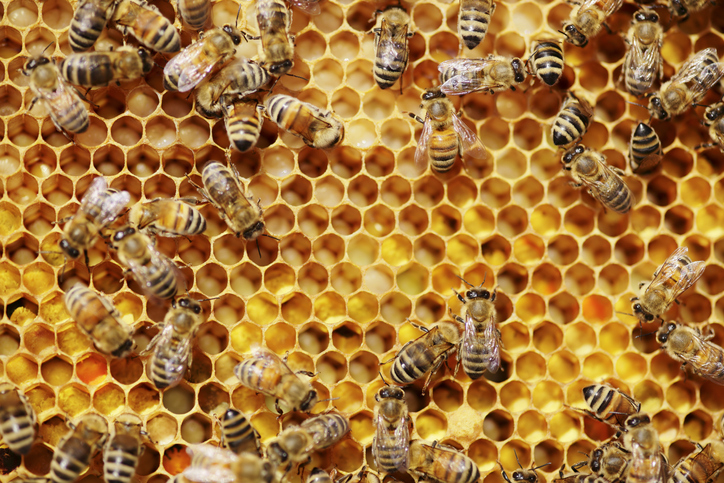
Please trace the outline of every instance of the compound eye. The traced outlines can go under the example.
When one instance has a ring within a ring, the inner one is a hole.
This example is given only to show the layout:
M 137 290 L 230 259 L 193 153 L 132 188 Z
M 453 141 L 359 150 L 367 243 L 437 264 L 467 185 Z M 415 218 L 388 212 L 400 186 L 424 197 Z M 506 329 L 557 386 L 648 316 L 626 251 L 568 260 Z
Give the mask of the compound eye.
M 481 294 L 484 299 L 489 299 L 491 294 L 490 293 L 488 290 L 483 290 Z
M 646 316 L 646 320 L 648 321 L 652 321 L 654 320 L 654 316 L 651 314 L 647 314 Z
M 193 311 L 196 315 L 197 314 L 201 313 L 201 307 L 199 306 L 195 306 L 193 307 Z
M 642 310 L 642 308 L 640 304 L 638 303 L 634 305 L 633 308 L 635 312 L 641 312 Z
M 584 150 L 583 146 L 579 146 L 581 145 L 577 146 L 575 150 L 576 154 L 581 154 L 585 151 Z
M 472 299 L 476 298 L 478 294 L 477 293 L 476 291 L 471 290 L 467 292 L 466 293 L 466 297 L 470 299 Z

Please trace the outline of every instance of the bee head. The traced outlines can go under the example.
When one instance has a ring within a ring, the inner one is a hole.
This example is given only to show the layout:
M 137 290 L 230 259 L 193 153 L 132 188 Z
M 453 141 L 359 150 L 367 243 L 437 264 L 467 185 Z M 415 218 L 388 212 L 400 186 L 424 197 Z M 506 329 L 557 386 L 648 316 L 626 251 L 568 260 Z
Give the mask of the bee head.
M 706 125 L 710 125 L 723 116 L 724 116 L 724 103 L 719 102 L 707 108 L 704 115 Z
M 132 227 L 127 227 L 125 228 L 117 231 L 113 236 L 113 241 L 117 242 L 121 241 L 127 237 L 132 235 L 136 233 L 136 229 Z
M 665 344 L 668 340 L 668 338 L 671 332 L 676 329 L 676 324 L 671 322 L 664 325 L 657 331 L 657 341 L 661 344 Z
M 63 253 L 72 259 L 77 259 L 80 255 L 80 251 L 74 247 L 70 245 L 69 241 L 65 239 L 60 239 L 59 246 Z
M 381 400 L 379 399 L 388 399 L 388 398 L 401 400 L 404 399 L 404 392 L 401 388 L 394 386 L 383 386 L 378 392 L 375 397 L 376 402 Z
M 688 11 L 684 4 L 683 4 L 681 0 L 670 0 L 670 9 L 674 16 L 688 17 Z
M 649 104 L 648 108 L 652 115 L 656 117 L 661 120 L 668 120 L 670 116 L 663 106 L 661 100 L 660 96 L 657 94 L 653 94 L 649 100 Z
M 50 63 L 50 59 L 46 57 L 34 57 L 27 60 L 23 68 L 23 71 L 31 71 L 39 66 L 44 65 Z
M 423 101 L 428 100 L 439 98 L 445 98 L 446 96 L 439 87 L 431 87 L 433 88 L 428 88 L 422 95 L 422 99 Z
M 603 450 L 597 449 L 592 453 L 591 460 L 589 463 L 590 470 L 594 473 L 598 473 L 601 469 L 601 460 L 603 456 Z
M 566 41 L 576 46 L 581 47 L 586 47 L 588 43 L 588 40 L 586 36 L 578 30 L 578 28 L 572 23 L 568 22 L 564 22 L 563 27 L 563 31 L 561 31 L 566 37 Z
M 242 233 L 242 237 L 246 240 L 252 241 L 258 238 L 264 232 L 265 226 L 263 221 L 258 221 L 249 228 Z
M 268 68 L 269 73 L 275 76 L 279 76 L 284 74 L 288 72 L 293 66 L 293 61 L 289 59 L 280 62 L 276 62 L 272 63 Z
M 200 304 L 194 299 L 188 297 L 184 297 L 178 300 L 178 306 L 184 309 L 191 310 L 195 314 L 200 314 L 202 310 Z M 174 308 L 177 306 L 175 301 L 171 303 Z
M 511 63 L 514 71 L 514 78 L 516 83 L 520 83 L 524 81 L 527 75 L 525 70 L 524 63 L 518 58 L 514 58 Z
M 585 151 L 585 147 L 581 145 L 578 145 L 566 151 L 562 159 L 563 164 L 567 167 L 566 169 L 570 170 L 569 164 L 572 164 L 574 157 L 581 155 Z
M 236 28 L 230 25 L 224 25 L 222 30 L 229 35 L 234 45 L 239 45 L 243 37 L 240 31 Z
M 151 70 L 155 64 L 149 51 L 142 47 L 138 47 L 137 53 L 141 60 L 142 64 L 142 70 L 144 75 L 148 74 Z
M 635 303 L 633 307 L 634 314 L 641 320 L 646 322 L 650 322 L 654 320 L 654 315 L 650 313 L 643 308 L 640 303 Z
M 479 290 L 474 289 L 466 291 L 466 298 L 472 300 L 481 298 L 487 300 L 491 298 L 491 292 L 486 289 L 481 289 Z
M 278 442 L 272 442 L 269 447 L 269 451 L 275 456 L 279 463 L 285 463 L 289 458 L 288 453 L 282 448 Z
M 625 426 L 628 428 L 635 428 L 642 425 L 651 423 L 650 417 L 646 414 L 642 413 L 637 413 L 628 417 L 625 422 Z
M 304 400 L 300 405 L 300 410 L 304 412 L 309 412 L 317 404 L 318 400 L 318 396 L 317 391 L 312 389 L 307 394 Z

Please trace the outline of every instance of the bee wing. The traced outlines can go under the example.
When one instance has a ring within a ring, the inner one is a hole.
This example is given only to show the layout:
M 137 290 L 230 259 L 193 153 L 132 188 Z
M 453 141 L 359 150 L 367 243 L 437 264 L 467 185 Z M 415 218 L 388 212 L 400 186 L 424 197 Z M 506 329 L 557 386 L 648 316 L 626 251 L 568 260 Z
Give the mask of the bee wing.
M 429 163 L 429 157 L 428 153 L 430 140 L 433 132 L 432 124 L 427 114 L 423 125 L 423 129 L 419 140 L 417 146 L 415 153 L 414 163 L 417 169 L 421 171 L 425 170 Z
M 318 15 L 321 11 L 320 5 L 318 0 L 290 0 L 290 3 L 298 8 L 311 15 Z
M 98 222 L 102 225 L 106 225 L 111 223 L 125 208 L 131 200 L 130 194 L 126 191 L 109 193 L 101 205 L 101 211 Z
M 164 76 L 168 76 L 178 74 L 178 92 L 184 92 L 189 91 L 199 84 L 204 78 L 213 68 L 215 64 L 213 58 L 203 53 L 203 42 L 198 41 L 183 50 L 168 62 L 164 68 Z
M 296 375 L 292 370 L 280 357 L 273 353 L 267 350 L 262 349 L 257 347 L 252 352 L 253 356 L 259 359 L 263 359 L 273 364 L 281 374 L 285 372 Z
M 699 52 L 682 66 L 678 73 L 673 76 L 671 80 L 674 83 L 694 83 L 689 87 L 692 92 L 691 98 L 695 100 L 701 99 L 707 91 L 717 83 L 724 74 L 724 64 L 720 62 L 709 64 L 702 66 L 705 60 L 713 55 L 717 56 L 716 49 L 712 48 L 707 48 Z
M 488 356 L 485 366 L 490 373 L 495 373 L 500 369 L 501 361 L 500 353 L 501 339 L 500 341 L 501 336 L 499 331 L 497 328 L 493 317 L 491 316 L 484 332 L 484 346 L 486 349 Z
M 657 66 L 660 55 L 659 44 L 655 42 L 650 48 L 644 50 L 638 37 L 634 35 L 631 46 L 630 55 L 632 56 L 631 65 L 634 72 L 634 76 L 639 80 L 642 85 L 642 91 L 650 89 L 653 84 L 655 79 L 659 72 L 658 68 L 651 68 Z
M 486 89 L 493 89 L 503 87 L 499 84 L 491 83 L 487 75 L 468 75 L 458 74 L 448 79 L 440 86 L 442 91 L 447 95 L 463 95 Z M 454 69 L 460 72 L 481 71 L 494 61 L 491 59 L 452 59 L 443 62 L 437 67 L 441 74 L 450 69 Z
M 191 465 L 183 471 L 183 475 L 189 480 L 201 483 L 231 483 L 236 480 L 236 476 L 230 467 L 239 457 L 232 451 L 206 444 L 197 444 L 189 447 L 187 451 L 191 457 Z
M 460 140 L 463 149 L 462 153 L 478 159 L 487 159 L 487 153 L 484 145 L 477 135 L 475 131 L 470 128 L 454 113 L 452 115 L 453 124 L 456 132 Z
M 579 7 L 577 11 L 582 12 L 591 8 L 594 7 L 598 10 L 603 10 L 605 14 L 605 18 L 611 15 L 620 8 L 623 4 L 623 0 L 610 0 L 607 2 L 602 2 L 601 0 L 585 0 Z M 603 8 L 600 8 L 603 4 Z

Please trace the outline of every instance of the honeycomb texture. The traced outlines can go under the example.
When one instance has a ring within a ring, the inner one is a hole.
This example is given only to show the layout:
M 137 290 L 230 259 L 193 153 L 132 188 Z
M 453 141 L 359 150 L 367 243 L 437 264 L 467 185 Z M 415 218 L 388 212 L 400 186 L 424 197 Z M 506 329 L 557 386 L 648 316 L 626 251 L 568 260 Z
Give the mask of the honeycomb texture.
M 93 409 L 111 420 L 129 408 L 143 417 L 151 438 L 139 469 L 140 481 L 159 483 L 184 468 L 186 446 L 219 438 L 208 413 L 225 401 L 247 413 L 265 441 L 302 416 L 288 415 L 278 421 L 271 402 L 238 385 L 231 369 L 257 343 L 289 358 L 291 366 L 320 373 L 314 385 L 332 401 L 316 406 L 317 413 L 333 406 L 351 419 L 352 436 L 314 458 L 314 464 L 349 472 L 371 463 L 373 396 L 382 385 L 377 366 L 419 334 L 405 319 L 431 324 L 461 308 L 451 289 L 462 289 L 458 274 L 473 283 L 500 287 L 497 309 L 505 349 L 503 369 L 493 377 L 472 382 L 461 372 L 440 371 L 425 396 L 417 383 L 407 393 L 417 436 L 462 447 L 479 466 L 487 483 L 502 482 L 496 463 L 515 469 L 514 449 L 524 465 L 552 462 L 540 473 L 549 481 L 563 464 L 579 462 L 610 431 L 565 408 L 583 405 L 581 387 L 604 379 L 631 392 L 651 415 L 672 462 L 693 449 L 691 442 L 716 437 L 724 408 L 724 389 L 684 375 L 649 336 L 641 338 L 634 318 L 615 313 L 630 311 L 628 299 L 678 245 L 688 246 L 693 259 L 709 263 L 704 276 L 669 314 L 695 324 L 711 320 L 718 344 L 724 342 L 724 291 L 724 157 L 718 150 L 694 151 L 708 137 L 693 111 L 669 123 L 654 123 L 667 153 L 658 174 L 626 178 L 638 201 L 629 215 L 608 214 L 586 194 L 569 186 L 550 136 L 550 125 L 569 87 L 595 103 L 595 119 L 583 143 L 606 154 L 610 163 L 623 169 L 631 128 L 649 115 L 616 86 L 626 46 L 622 38 L 636 6 L 627 4 L 608 21 L 613 33 L 604 32 L 584 50 L 565 45 L 567 68 L 555 89 L 539 85 L 492 95 L 476 94 L 453 100 L 492 153 L 485 164 L 440 175 L 416 170 L 413 159 L 419 128 L 405 113 L 417 111 L 421 92 L 436 79 L 437 63 L 457 55 L 457 2 L 423 1 L 407 5 L 414 23 L 404 87 L 381 91 L 372 80 L 372 15 L 384 5 L 362 0 L 323 0 L 321 16 L 311 17 L 294 10 L 293 25 L 298 55 L 293 77 L 284 77 L 276 88 L 336 112 L 347 124 L 344 144 L 329 151 L 311 149 L 266 121 L 258 149 L 230 157 L 264 207 L 270 233 L 281 240 L 260 238 L 260 248 L 233 237 L 210 205 L 202 209 L 210 223 L 205 237 L 157 240 L 161 250 L 183 265 L 192 295 L 214 298 L 194 349 L 194 363 L 181 386 L 159 393 L 144 373 L 142 359 L 110 360 L 95 351 L 70 320 L 62 305 L 62 289 L 79 280 L 108 295 L 135 328 L 140 349 L 150 340 L 168 307 L 147 301 L 136 285 L 123 281 L 122 269 L 101 241 L 90 252 L 91 272 L 81 263 L 70 263 L 63 272 L 63 258 L 38 251 L 54 250 L 62 232 L 54 222 L 74 213 L 93 176 L 103 174 L 113 188 L 129 190 L 133 203 L 158 197 L 198 196 L 183 175 L 189 173 L 196 182 L 207 160 L 223 160 L 228 142 L 223 122 L 209 121 L 194 113 L 192 96 L 163 91 L 159 66 L 144 80 L 91 91 L 91 128 L 72 143 L 56 131 L 40 105 L 27 113 L 31 98 L 26 79 L 19 71 L 26 57 L 44 51 L 57 58 L 69 54 L 68 29 L 74 5 L 67 0 L 3 0 L 0 4 L 0 189 L 0 301 L 0 378 L 16 383 L 28 396 L 41 420 L 40 438 L 18 472 L 31 475 L 46 475 L 54 446 L 65 430 L 64 419 Z M 552 37 L 573 7 L 558 1 L 500 1 L 485 41 L 466 56 L 482 57 L 492 53 L 525 57 L 533 39 Z M 666 31 L 663 48 L 667 77 L 692 53 L 708 46 L 724 51 L 724 6 L 711 7 Z M 234 21 L 240 4 L 221 0 L 212 5 L 215 26 Z M 241 2 L 240 28 L 256 32 L 252 2 Z M 96 47 L 100 50 L 123 44 L 119 32 L 106 30 Z M 167 18 L 175 18 L 175 3 L 153 1 Z M 82 482 L 100 481 L 98 458 Z M 257 55 L 257 42 L 241 45 L 242 55 Z M 196 35 L 184 30 L 182 38 L 186 46 Z

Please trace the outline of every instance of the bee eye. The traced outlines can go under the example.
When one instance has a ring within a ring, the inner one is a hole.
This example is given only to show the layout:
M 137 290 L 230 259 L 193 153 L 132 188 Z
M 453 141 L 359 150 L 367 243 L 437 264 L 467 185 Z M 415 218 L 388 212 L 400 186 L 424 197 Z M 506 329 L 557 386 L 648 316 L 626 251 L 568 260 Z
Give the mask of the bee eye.
M 651 314 L 647 314 L 646 316 L 646 320 L 648 321 L 652 321 L 654 320 L 654 316 Z
M 483 290 L 481 296 L 485 299 L 489 299 L 490 297 L 490 292 L 487 290 Z
M 472 299 L 477 297 L 477 292 L 471 290 L 466 293 L 466 297 Z
M 201 307 L 199 306 L 195 306 L 193 307 L 193 311 L 196 315 L 197 314 L 201 313 Z

